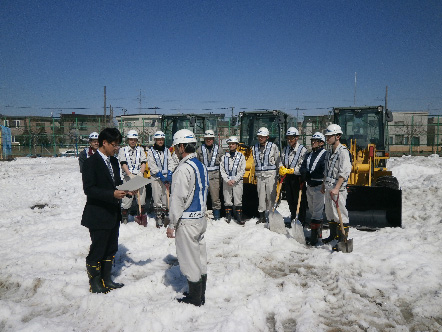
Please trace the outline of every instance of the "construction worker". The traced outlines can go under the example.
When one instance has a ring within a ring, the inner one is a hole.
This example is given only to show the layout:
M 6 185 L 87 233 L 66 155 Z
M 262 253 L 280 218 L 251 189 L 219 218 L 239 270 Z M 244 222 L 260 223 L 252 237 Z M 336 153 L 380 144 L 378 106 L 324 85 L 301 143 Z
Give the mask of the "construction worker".
M 310 225 L 311 233 L 310 238 L 306 241 L 313 246 L 317 244 L 318 240 L 322 238 L 322 224 L 324 205 L 324 195 L 321 191 L 323 182 L 324 171 L 325 167 L 326 151 L 324 148 L 325 138 L 323 134 L 319 132 L 317 132 L 312 135 L 311 141 L 312 151 L 306 154 L 300 169 L 301 176 L 306 181 L 307 187 L 306 193 L 309 209 L 312 215 Z
M 216 221 L 220 219 L 221 202 L 220 197 L 220 160 L 222 156 L 222 152 L 220 149 L 219 145 L 214 143 L 215 135 L 213 130 L 206 130 L 204 136 L 204 143 L 197 150 L 197 154 L 199 159 L 206 167 L 209 173 L 209 191 L 212 203 L 213 216 Z
M 302 196 L 300 204 L 298 218 L 304 226 L 307 206 L 306 189 L 301 177 L 300 168 L 307 150 L 302 144 L 298 143 L 299 135 L 299 131 L 294 127 L 289 127 L 286 133 L 287 146 L 284 149 L 281 157 L 280 170 L 280 176 L 286 176 L 284 181 L 285 183 L 286 195 L 291 215 L 291 220 L 295 219 L 298 206 L 298 202 L 300 191 Z
M 343 242 L 345 238 L 339 226 L 339 218 L 335 201 L 337 200 L 341 214 L 346 236 L 348 235 L 349 225 L 348 212 L 346 208 L 347 191 L 346 186 L 352 167 L 350 158 L 350 154 L 346 147 L 340 143 L 340 139 L 343 133 L 341 127 L 336 124 L 332 124 L 327 127 L 325 135 L 327 142 L 331 148 L 327 155 L 325 162 L 324 181 L 321 190 L 325 195 L 325 209 L 326 217 L 329 222 L 330 234 L 328 238 L 322 240 L 323 243 L 327 243 L 338 237 L 339 242 Z M 332 249 L 337 251 L 337 244 Z
M 255 172 L 257 180 L 258 204 L 259 219 L 256 224 L 268 222 L 267 221 L 268 216 L 276 197 L 276 183 L 278 172 L 277 166 L 280 164 L 280 154 L 277 145 L 269 141 L 269 129 L 262 127 L 258 130 L 257 135 L 258 143 L 254 146 L 252 151 L 255 164 Z
M 199 306 L 205 302 L 205 293 L 207 278 L 207 259 L 206 244 L 204 236 L 207 226 L 207 221 L 205 216 L 208 187 L 208 173 L 206 168 L 198 159 L 196 153 L 196 136 L 189 130 L 183 129 L 176 132 L 173 138 L 173 144 L 177 155 L 180 161 L 172 177 L 172 184 L 170 202 L 170 222 L 167 229 L 167 238 L 175 238 L 177 256 L 181 272 L 186 276 L 189 288 L 187 295 L 178 301 Z
M 170 186 L 172 179 L 172 174 L 175 167 L 175 164 L 172 158 L 169 150 L 165 145 L 165 134 L 161 131 L 157 131 L 154 135 L 154 144 L 147 152 L 147 160 L 152 178 L 153 178 L 152 187 L 153 204 L 155 213 L 156 227 L 159 228 L 163 226 L 164 219 L 168 214 L 168 198 Z
M 89 136 L 89 147 L 87 147 L 82 151 L 81 151 L 79 155 L 79 159 L 80 173 L 82 173 L 83 164 L 86 159 L 90 157 L 96 152 L 99 147 L 99 143 L 98 139 L 99 135 L 97 132 L 92 132 Z
M 235 206 L 236 220 L 239 224 L 244 225 L 242 218 L 242 206 L 243 184 L 243 177 L 245 173 L 246 162 L 244 155 L 237 150 L 239 144 L 237 136 L 232 136 L 227 139 L 227 142 L 229 149 L 221 158 L 220 169 L 221 176 L 223 180 L 223 191 L 225 210 L 226 218 L 226 222 L 230 223 L 232 215 L 233 204 Z
M 143 177 L 146 166 L 146 160 L 147 162 L 146 154 L 143 148 L 137 145 L 138 141 L 138 132 L 135 130 L 130 130 L 127 134 L 127 139 L 128 145 L 120 149 L 118 157 L 123 173 L 123 179 L 124 183 L 137 176 Z M 132 205 L 133 197 L 124 197 L 122 200 L 122 213 L 123 223 L 127 224 L 129 211 Z M 139 190 L 139 197 L 142 208 L 141 214 L 144 214 L 144 210 L 146 191 L 144 187 Z

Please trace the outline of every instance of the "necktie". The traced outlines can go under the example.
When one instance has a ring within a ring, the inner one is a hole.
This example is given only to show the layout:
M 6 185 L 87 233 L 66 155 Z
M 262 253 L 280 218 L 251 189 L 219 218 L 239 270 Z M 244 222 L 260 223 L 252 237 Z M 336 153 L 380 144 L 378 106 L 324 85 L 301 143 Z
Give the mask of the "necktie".
M 113 170 L 110 162 L 110 158 L 108 157 L 106 160 L 106 164 L 108 168 L 112 178 L 113 182 L 115 182 Z

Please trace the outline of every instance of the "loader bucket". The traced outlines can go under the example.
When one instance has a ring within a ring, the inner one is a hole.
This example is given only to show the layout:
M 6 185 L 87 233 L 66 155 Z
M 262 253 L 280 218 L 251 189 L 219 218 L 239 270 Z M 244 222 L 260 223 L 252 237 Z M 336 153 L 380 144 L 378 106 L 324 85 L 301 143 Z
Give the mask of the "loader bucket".
M 347 186 L 348 194 L 346 206 L 349 214 L 349 222 L 351 226 L 359 229 L 372 230 L 387 227 L 401 227 L 402 209 L 402 192 L 401 190 L 384 187 L 352 186 Z

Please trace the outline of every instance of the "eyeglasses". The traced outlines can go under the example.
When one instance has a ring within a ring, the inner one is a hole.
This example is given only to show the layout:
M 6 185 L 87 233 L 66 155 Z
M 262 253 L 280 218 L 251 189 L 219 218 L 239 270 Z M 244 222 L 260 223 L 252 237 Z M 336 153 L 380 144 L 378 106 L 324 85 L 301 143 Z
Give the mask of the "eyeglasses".
M 289 136 L 286 138 L 289 142 L 290 141 L 294 140 L 298 138 L 296 135 L 296 137 L 294 136 Z
M 121 146 L 118 144 L 112 143 L 108 143 L 111 145 L 115 148 L 119 148 Z

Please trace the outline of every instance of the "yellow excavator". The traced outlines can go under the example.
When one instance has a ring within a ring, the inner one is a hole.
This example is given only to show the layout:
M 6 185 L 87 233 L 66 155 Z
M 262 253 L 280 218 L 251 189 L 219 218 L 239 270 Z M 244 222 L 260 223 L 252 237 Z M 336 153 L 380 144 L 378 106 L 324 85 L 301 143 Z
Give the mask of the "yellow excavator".
M 341 127 L 343 132 L 341 143 L 346 145 L 350 152 L 352 160 L 352 170 L 348 183 L 347 208 L 349 212 L 350 225 L 362 229 L 375 229 L 385 227 L 401 227 L 402 203 L 402 194 L 398 181 L 386 167 L 389 156 L 388 148 L 387 123 L 393 121 L 393 115 L 389 110 L 385 110 L 383 106 L 368 106 L 364 107 L 333 107 L 333 122 Z

